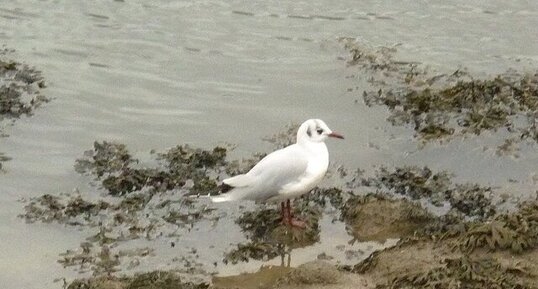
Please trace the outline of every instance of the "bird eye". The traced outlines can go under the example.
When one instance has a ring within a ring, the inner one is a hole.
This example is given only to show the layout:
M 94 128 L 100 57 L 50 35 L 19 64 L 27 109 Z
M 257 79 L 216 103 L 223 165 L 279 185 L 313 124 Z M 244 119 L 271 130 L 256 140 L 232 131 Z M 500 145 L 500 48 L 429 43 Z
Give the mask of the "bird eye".
M 322 134 L 323 133 L 323 129 L 317 129 L 316 131 L 318 134 Z

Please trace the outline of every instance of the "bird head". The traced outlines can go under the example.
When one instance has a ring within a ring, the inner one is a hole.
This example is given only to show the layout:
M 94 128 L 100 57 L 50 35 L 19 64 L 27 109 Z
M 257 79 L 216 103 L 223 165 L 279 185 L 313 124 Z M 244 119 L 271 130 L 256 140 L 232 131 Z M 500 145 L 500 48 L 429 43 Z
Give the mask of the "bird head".
M 341 135 L 332 131 L 325 123 L 325 122 L 320 119 L 310 119 L 306 121 L 299 127 L 297 135 L 297 143 L 304 142 L 321 142 L 325 141 L 329 137 L 342 139 L 345 138 Z

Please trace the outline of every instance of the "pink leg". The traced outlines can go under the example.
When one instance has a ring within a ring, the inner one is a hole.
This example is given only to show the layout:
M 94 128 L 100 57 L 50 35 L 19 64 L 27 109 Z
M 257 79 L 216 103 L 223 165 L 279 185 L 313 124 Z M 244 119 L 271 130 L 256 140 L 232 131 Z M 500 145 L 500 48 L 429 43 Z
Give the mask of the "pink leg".
M 287 215 L 288 219 L 287 223 L 288 225 L 293 227 L 304 228 L 306 227 L 306 223 L 303 221 L 293 218 L 293 214 L 291 211 L 291 203 L 289 199 L 286 202 Z
M 287 209 L 284 202 L 281 202 L 281 223 L 287 225 L 289 220 L 288 216 Z

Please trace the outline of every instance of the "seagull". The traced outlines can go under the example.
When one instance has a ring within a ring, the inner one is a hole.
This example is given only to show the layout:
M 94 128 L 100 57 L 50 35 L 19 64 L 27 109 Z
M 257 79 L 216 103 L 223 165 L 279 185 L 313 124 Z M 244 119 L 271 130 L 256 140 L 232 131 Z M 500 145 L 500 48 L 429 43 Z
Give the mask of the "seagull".
M 305 227 L 304 222 L 292 218 L 290 199 L 298 197 L 311 191 L 322 179 L 326 173 L 329 162 L 329 156 L 327 148 L 324 142 L 328 137 L 343 139 L 342 135 L 334 132 L 320 119 L 308 119 L 298 128 L 296 143 L 268 154 L 253 167 L 248 173 L 234 176 L 223 180 L 223 187 L 222 194 L 211 198 L 213 202 L 223 202 L 241 200 L 250 200 L 258 202 L 275 203 L 280 202 L 282 219 L 283 224 L 296 227 Z

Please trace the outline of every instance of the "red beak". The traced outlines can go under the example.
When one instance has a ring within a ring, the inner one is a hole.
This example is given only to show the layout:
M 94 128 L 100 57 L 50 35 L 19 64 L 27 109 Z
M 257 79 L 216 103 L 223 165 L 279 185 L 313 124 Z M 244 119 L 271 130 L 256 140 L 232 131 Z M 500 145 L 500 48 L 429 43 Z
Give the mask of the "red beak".
M 343 139 L 345 138 L 341 135 L 337 133 L 333 132 L 327 135 L 330 137 L 339 138 L 339 139 Z

